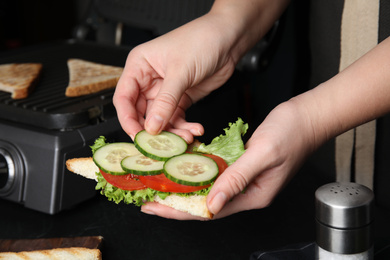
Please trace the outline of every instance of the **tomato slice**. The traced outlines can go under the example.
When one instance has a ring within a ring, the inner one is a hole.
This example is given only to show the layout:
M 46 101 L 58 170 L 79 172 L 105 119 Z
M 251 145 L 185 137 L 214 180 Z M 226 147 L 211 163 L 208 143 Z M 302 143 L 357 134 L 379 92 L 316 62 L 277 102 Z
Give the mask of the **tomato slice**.
M 128 191 L 137 190 L 141 190 L 147 188 L 143 183 L 139 180 L 137 175 L 130 174 L 122 175 L 114 175 L 103 172 L 105 171 L 100 170 L 100 172 L 106 181 L 114 186 L 123 190 L 130 190 Z
M 138 176 L 139 180 L 148 187 L 155 190 L 164 192 L 168 192 L 185 193 L 194 192 L 208 187 L 211 185 L 197 186 L 189 186 L 176 183 L 166 178 L 164 174 L 160 174 L 158 175 L 142 176 Z M 213 155 L 208 154 L 204 154 L 204 155 L 213 159 L 217 163 L 219 170 L 219 175 L 223 173 L 223 172 L 228 166 L 224 160 L 220 157 Z
M 140 181 L 148 187 L 155 190 L 165 192 L 187 193 L 197 191 L 208 187 L 211 185 L 201 186 L 189 186 L 176 183 L 170 180 L 162 173 L 163 174 L 155 175 L 143 176 L 139 176 Z
M 203 154 L 203 155 L 211 158 L 217 163 L 219 170 L 219 174 L 218 176 L 224 172 L 228 166 L 224 159 L 218 156 L 210 154 Z

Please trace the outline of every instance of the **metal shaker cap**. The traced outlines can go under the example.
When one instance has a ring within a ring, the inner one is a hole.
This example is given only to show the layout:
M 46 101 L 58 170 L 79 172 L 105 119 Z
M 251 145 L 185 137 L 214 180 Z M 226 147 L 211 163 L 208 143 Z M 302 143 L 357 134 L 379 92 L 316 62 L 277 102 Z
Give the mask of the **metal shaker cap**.
M 319 222 L 334 228 L 346 229 L 357 228 L 370 224 L 373 220 L 373 209 L 374 195 L 372 191 L 365 186 L 355 183 L 339 183 L 337 182 L 324 185 L 317 189 L 315 196 L 316 218 Z

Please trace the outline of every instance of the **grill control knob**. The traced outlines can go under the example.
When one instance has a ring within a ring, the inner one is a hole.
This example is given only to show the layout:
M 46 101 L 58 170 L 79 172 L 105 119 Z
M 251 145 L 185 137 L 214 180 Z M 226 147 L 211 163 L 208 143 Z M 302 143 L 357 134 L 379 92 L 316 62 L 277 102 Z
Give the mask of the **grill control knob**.
M 4 198 L 13 201 L 21 202 L 23 199 L 23 192 L 25 173 L 25 167 L 23 158 L 22 153 L 20 153 L 17 147 L 10 143 L 6 141 L 0 139 L 0 198 Z
M 2 148 L 0 148 L 0 192 L 6 192 L 12 187 L 15 177 L 15 165 L 11 155 L 8 151 Z

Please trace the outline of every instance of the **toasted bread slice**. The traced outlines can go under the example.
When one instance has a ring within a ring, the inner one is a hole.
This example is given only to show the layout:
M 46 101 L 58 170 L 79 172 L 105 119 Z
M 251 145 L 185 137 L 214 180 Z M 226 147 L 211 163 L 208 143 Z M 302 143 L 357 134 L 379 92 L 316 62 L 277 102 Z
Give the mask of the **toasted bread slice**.
M 38 63 L 13 63 L 9 64 L 4 64 L 0 65 L 0 90 L 11 93 L 13 99 L 22 99 L 27 97 L 31 92 L 35 86 L 41 73 L 42 69 L 42 64 Z
M 197 195 L 193 195 L 188 197 L 184 197 L 172 194 L 174 195 L 167 196 L 165 199 L 161 199 L 159 196 L 155 196 L 154 201 L 159 203 L 170 207 L 180 211 L 188 213 L 195 216 L 199 216 L 205 218 L 210 219 L 213 217 L 212 213 L 208 210 L 206 202 L 206 196 Z M 87 178 L 94 179 L 96 180 L 95 172 L 99 171 L 98 167 L 96 166 L 91 157 L 87 158 L 75 158 L 67 160 L 66 163 L 67 169 L 72 172 L 83 176 Z
M 80 247 L 72 247 L 70 248 L 59 248 L 44 250 L 29 251 L 17 252 L 0 252 L 0 259 L 15 260 L 52 260 L 56 259 L 57 260 L 102 260 L 102 255 L 100 249 L 91 249 Z
M 83 60 L 79 59 L 69 59 L 67 65 L 68 63 L 69 75 L 69 83 L 66 89 L 65 95 L 69 97 L 75 97 L 95 93 L 105 89 L 115 88 L 118 81 L 123 71 L 123 68 L 114 66 L 101 64 Z
M 162 199 L 158 196 L 155 196 L 154 201 L 166 206 L 168 206 L 177 210 L 188 213 L 194 216 L 198 216 L 209 219 L 213 219 L 213 215 L 208 209 L 206 201 L 207 197 L 199 195 L 194 195 L 187 197 L 180 196 L 173 194 L 168 196 L 164 199 Z
M 91 179 L 97 181 L 96 172 L 99 172 L 99 169 L 93 161 L 92 157 L 86 157 L 84 158 L 78 158 L 68 159 L 66 162 L 67 169 L 72 172 L 80 175 L 86 178 Z

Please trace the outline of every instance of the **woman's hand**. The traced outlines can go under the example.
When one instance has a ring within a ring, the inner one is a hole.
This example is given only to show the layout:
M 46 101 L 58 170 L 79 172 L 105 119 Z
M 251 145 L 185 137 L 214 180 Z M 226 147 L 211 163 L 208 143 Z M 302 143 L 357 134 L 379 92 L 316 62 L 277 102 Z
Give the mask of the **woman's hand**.
M 127 59 L 123 74 L 118 83 L 113 101 L 122 127 L 130 137 L 134 138 L 135 134 L 144 128 L 151 134 L 157 134 L 164 129 L 179 134 L 188 142 L 192 142 L 194 136 L 203 135 L 204 129 L 200 124 L 185 122 L 185 110 L 194 103 L 222 85 L 231 76 L 238 61 L 244 53 L 250 49 L 272 26 L 287 6 L 288 0 L 269 1 L 263 0 L 238 1 L 234 0 L 216 0 L 209 13 L 164 35 L 133 49 Z
M 120 122 L 124 130 L 133 138 L 137 132 L 145 128 L 150 134 L 156 134 L 164 129 L 177 133 L 190 143 L 193 137 L 202 135 L 204 131 L 200 124 L 185 122 L 185 110 L 195 102 L 206 96 L 227 81 L 232 74 L 236 63 L 229 54 L 229 40 L 220 26 L 216 17 L 212 15 L 207 15 L 167 34 L 134 48 L 129 55 L 122 75 L 118 83 L 114 97 L 114 102 Z
M 246 144 L 246 152 L 218 178 L 208 196 L 207 201 L 209 210 L 214 214 L 216 219 L 242 211 L 267 207 L 292 177 L 308 154 L 312 152 L 319 144 L 312 129 L 312 125 L 308 118 L 304 108 L 299 105 L 299 100 L 291 100 L 275 108 L 257 129 Z M 155 203 L 143 205 L 142 212 L 159 215 L 167 218 L 184 219 L 200 219 L 195 217 Z
M 319 146 L 318 140 L 315 132 L 313 131 L 312 124 L 304 108 L 300 106 L 299 100 L 293 99 L 276 107 L 256 130 L 246 144 L 246 152 L 218 178 L 209 194 L 207 200 L 209 209 L 218 218 L 233 214 L 241 211 L 264 208 L 271 204 L 278 193 L 283 189 L 299 168 L 308 155 Z

